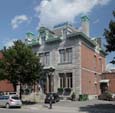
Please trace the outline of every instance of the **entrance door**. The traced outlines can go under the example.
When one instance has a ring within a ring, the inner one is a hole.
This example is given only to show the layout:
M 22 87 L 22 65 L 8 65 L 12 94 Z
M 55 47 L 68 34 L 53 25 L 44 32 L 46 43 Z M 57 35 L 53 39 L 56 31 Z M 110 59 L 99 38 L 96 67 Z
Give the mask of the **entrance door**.
M 49 92 L 53 92 L 54 90 L 54 76 L 53 75 L 51 76 L 47 76 L 46 88 L 47 92 L 46 90 L 47 94 Z
M 107 91 L 108 91 L 108 87 L 107 83 L 100 83 L 100 87 L 101 91 L 102 94 Z

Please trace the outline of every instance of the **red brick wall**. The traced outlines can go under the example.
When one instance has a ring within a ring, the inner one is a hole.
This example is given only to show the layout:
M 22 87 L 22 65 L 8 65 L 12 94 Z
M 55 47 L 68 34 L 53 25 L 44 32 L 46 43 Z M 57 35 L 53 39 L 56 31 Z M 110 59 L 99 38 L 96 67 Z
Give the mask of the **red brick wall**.
M 13 91 L 14 91 L 13 86 L 8 80 L 3 80 L 1 81 L 0 82 L 0 91 L 10 91 L 8 92 Z
M 101 73 L 105 71 L 105 58 L 97 53 L 91 49 L 87 47 L 87 46 L 82 43 L 81 50 L 81 56 L 82 60 L 81 58 L 81 64 L 83 68 L 87 68 L 91 70 L 96 71 Z M 100 60 L 101 58 L 102 65 L 100 65 Z M 95 57 L 96 59 L 96 64 L 94 61 Z
M 95 95 L 96 94 L 100 94 L 100 90 L 99 83 L 100 78 L 99 74 L 103 72 L 101 71 L 104 71 L 105 67 L 105 58 L 97 53 L 93 50 L 89 48 L 84 44 L 82 42 L 81 49 L 81 69 L 82 67 L 81 76 L 82 92 L 82 93 L 87 94 Z M 101 65 L 100 63 L 101 61 Z
M 13 91 L 14 91 L 13 86 L 8 80 L 1 80 L 0 83 L 0 91 L 4 91 L 2 92 L 6 91 L 10 91 L 8 92 Z M 2 53 L 0 53 L 0 59 L 4 58 L 3 57 Z
M 112 73 L 103 73 L 101 77 L 103 78 L 101 79 L 109 79 L 110 80 L 109 83 L 109 88 L 108 86 L 110 92 L 111 91 L 113 93 L 115 93 L 115 72 L 110 72 Z
M 95 76 L 94 73 L 84 70 L 82 70 L 82 93 L 85 94 L 96 94 L 98 92 L 97 85 L 94 84 L 95 80 Z
M 3 57 L 2 53 L 0 51 L 0 59 L 4 58 Z

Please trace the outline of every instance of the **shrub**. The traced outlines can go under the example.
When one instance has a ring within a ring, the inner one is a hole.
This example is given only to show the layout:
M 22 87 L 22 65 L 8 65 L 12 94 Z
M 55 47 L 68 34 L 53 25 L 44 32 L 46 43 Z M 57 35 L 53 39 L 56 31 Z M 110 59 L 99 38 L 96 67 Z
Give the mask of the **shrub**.
M 88 94 L 83 94 L 79 95 L 79 101 L 84 101 L 88 100 Z
M 102 94 L 98 96 L 98 99 L 102 100 L 106 100 L 111 101 L 112 100 L 112 96 L 111 92 L 107 91 L 108 92 L 105 92 Z
M 72 101 L 75 101 L 76 97 L 75 93 L 73 92 L 71 96 Z
M 62 95 L 64 90 L 63 88 L 58 88 L 57 91 L 59 95 Z

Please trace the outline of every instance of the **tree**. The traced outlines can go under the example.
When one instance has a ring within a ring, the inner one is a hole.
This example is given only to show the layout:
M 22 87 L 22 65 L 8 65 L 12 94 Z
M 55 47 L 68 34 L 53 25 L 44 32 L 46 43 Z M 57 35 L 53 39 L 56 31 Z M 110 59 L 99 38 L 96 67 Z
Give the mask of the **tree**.
M 3 66 L 1 68 L 2 72 L 1 70 L 3 77 L 1 77 L 7 79 L 13 84 L 14 88 L 15 89 L 16 89 L 16 85 L 19 84 L 20 84 L 20 98 L 21 96 L 21 87 L 24 83 L 25 84 L 33 85 L 34 83 L 39 81 L 40 76 L 42 76 L 42 72 L 43 72 L 42 70 L 43 68 L 39 61 L 39 57 L 35 54 L 33 53 L 31 48 L 24 44 L 22 41 L 18 40 L 19 41 L 15 41 L 13 46 L 6 49 L 5 47 L 2 51 L 3 57 L 3 59 L 2 59 L 0 64 Z
M 5 79 L 4 72 L 4 66 L 6 65 L 4 65 L 2 60 L 0 58 L 0 80 L 4 80 Z
M 107 44 L 105 46 L 106 48 L 106 52 L 109 52 L 110 53 L 115 51 L 115 20 L 111 20 L 109 24 L 109 28 L 107 29 L 105 29 L 104 34 Z M 113 64 L 115 64 L 115 56 L 111 62 Z M 113 15 L 115 18 L 115 11 L 113 11 Z

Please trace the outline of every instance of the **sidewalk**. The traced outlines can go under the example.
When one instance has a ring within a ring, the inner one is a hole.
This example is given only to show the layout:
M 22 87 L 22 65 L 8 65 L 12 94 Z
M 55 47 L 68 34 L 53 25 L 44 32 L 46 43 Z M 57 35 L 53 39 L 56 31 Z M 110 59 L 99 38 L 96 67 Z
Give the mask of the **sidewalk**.
M 79 109 L 74 107 L 70 107 L 72 108 L 68 107 L 56 106 L 52 106 L 52 109 L 49 109 L 49 104 L 36 104 L 34 105 L 25 105 L 21 108 L 31 110 L 39 110 L 46 111 L 50 111 L 54 112 L 52 111 L 62 112 L 66 112 L 73 113 L 77 111 L 79 111 Z
M 59 103 L 55 104 L 52 105 L 52 109 L 49 109 L 49 104 L 40 103 L 32 105 L 26 105 L 22 106 L 22 109 L 35 111 L 52 112 L 61 113 L 59 112 L 64 113 L 62 112 L 67 113 L 115 113 L 115 102 L 113 101 L 104 101 L 94 100 L 90 100 L 92 101 L 77 102 L 77 101 L 75 102 L 63 101 Z
M 23 105 L 22 108 L 25 109 L 33 109 L 37 110 L 42 109 L 44 108 L 42 103 L 37 103 L 39 104 L 27 105 Z

